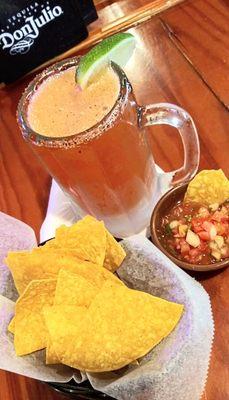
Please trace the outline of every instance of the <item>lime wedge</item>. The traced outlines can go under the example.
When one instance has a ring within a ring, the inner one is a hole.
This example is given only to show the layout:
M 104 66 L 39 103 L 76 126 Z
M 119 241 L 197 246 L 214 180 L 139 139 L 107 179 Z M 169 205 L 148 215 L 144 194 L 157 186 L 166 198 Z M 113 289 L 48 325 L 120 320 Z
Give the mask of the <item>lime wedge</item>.
M 96 79 L 96 75 L 112 61 L 116 62 L 120 67 L 124 67 L 130 58 L 134 50 L 135 46 L 135 39 L 133 35 L 129 33 L 118 33 L 104 40 L 90 50 L 86 55 L 81 58 L 79 65 L 76 72 L 76 81 L 83 89 L 92 81 Z

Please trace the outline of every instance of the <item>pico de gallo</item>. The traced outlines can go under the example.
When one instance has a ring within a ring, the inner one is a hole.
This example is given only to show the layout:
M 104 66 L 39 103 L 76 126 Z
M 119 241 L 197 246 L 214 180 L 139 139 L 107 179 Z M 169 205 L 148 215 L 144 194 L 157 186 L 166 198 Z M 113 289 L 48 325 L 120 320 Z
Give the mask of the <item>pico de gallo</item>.
M 229 201 L 221 205 L 215 203 L 208 206 L 203 206 L 197 203 L 189 203 L 179 202 L 163 217 L 161 226 L 158 232 L 160 241 L 167 251 L 178 259 L 194 264 L 209 264 L 221 261 L 229 257 Z

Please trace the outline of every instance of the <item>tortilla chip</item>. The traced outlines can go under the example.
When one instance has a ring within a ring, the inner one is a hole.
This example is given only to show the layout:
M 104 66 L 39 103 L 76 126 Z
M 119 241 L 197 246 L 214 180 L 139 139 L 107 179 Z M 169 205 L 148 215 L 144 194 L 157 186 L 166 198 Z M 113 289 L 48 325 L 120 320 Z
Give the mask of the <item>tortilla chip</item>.
M 86 269 L 87 266 L 90 270 L 97 266 L 90 262 L 81 260 L 73 256 L 67 256 L 65 253 L 63 254 L 56 252 L 47 252 L 36 250 L 31 251 L 17 252 L 9 252 L 5 261 L 11 272 L 13 276 L 14 281 L 16 288 L 21 295 L 25 289 L 30 282 L 34 280 L 47 279 L 56 279 L 60 269 L 66 269 L 74 272 L 76 269 L 76 273 L 80 265 L 84 265 Z
M 8 326 L 8 331 L 13 334 L 14 334 L 15 330 L 15 317 L 13 317 L 10 322 Z
M 115 272 L 121 264 L 124 259 L 126 255 L 125 251 L 122 247 L 115 239 L 105 227 L 106 237 L 106 250 L 104 262 L 103 266 L 112 272 Z M 92 216 L 89 215 L 84 218 L 85 223 L 89 224 L 98 223 L 98 221 Z
M 68 338 L 65 338 L 62 342 L 57 340 L 55 348 L 62 363 L 78 369 L 93 372 L 99 372 L 116 370 L 126 365 L 143 356 L 147 353 L 172 331 L 178 322 L 182 314 L 183 306 L 179 304 L 173 303 L 167 301 L 150 295 L 146 293 L 133 290 L 106 282 L 94 299 L 79 323 L 77 314 L 76 319 L 77 331 L 73 330 Z M 71 323 L 74 327 L 74 313 L 72 316 Z M 71 330 L 69 325 L 67 331 Z
M 54 305 L 72 305 L 89 307 L 89 306 L 99 290 L 99 288 L 91 283 L 83 277 L 70 272 L 69 271 L 61 270 L 58 275 L 55 296 Z
M 61 270 L 58 275 L 56 290 L 55 294 L 54 307 L 45 307 L 43 311 L 46 318 L 46 325 L 51 331 L 51 335 L 48 342 L 46 350 L 46 364 L 55 364 L 60 363 L 59 357 L 57 355 L 55 349 L 55 337 L 57 332 L 59 336 L 60 332 L 63 337 L 68 332 L 65 330 L 66 324 L 65 320 L 70 314 L 70 322 L 73 313 L 75 322 L 75 317 L 76 309 L 68 306 L 88 306 L 99 290 L 97 286 L 92 284 L 81 276 L 64 270 Z M 85 312 L 85 307 L 81 308 Z
M 198 173 L 190 183 L 189 183 L 184 199 L 185 202 L 196 202 L 208 206 L 215 203 L 221 204 L 229 199 L 229 181 L 226 177 L 223 171 L 220 169 L 218 170 L 204 170 Z
M 126 255 L 125 251 L 122 247 L 106 229 L 106 236 L 107 240 L 106 245 L 106 251 L 104 263 L 104 267 L 112 272 L 115 272 L 119 267 L 123 261 Z
M 16 354 L 19 356 L 26 355 L 46 347 L 48 334 L 45 323 L 42 310 L 44 306 L 49 306 L 53 304 L 56 285 L 56 279 L 49 279 L 47 280 L 40 280 L 32 281 L 17 301 L 15 308 L 15 328 L 14 343 Z
M 43 313 L 51 344 L 46 355 L 46 364 L 53 364 L 53 361 L 60 361 L 62 357 L 62 353 L 64 352 L 65 345 L 67 340 L 74 340 L 74 343 L 78 342 L 80 339 L 81 324 L 85 316 L 87 308 L 74 306 L 59 305 L 59 306 L 48 307 L 44 307 Z
M 49 335 L 48 336 L 46 350 L 46 364 L 48 365 L 52 365 L 60 363 L 60 361 L 56 354 L 53 344 Z M 46 323 L 46 327 L 47 329 L 47 325 Z
M 99 222 L 92 216 L 89 215 L 70 227 L 64 226 L 59 227 L 56 232 L 56 238 L 53 240 L 48 242 L 44 247 L 44 250 L 48 246 L 47 248 L 53 247 L 57 248 L 62 245 L 63 248 L 71 249 L 75 249 L 75 254 L 80 258 L 94 262 L 101 266 L 103 266 L 112 272 L 116 271 L 121 264 L 126 254 L 121 246 L 113 237 L 109 232 L 103 225 L 103 229 L 101 229 L 103 223 Z M 93 252 L 88 259 L 88 251 L 84 252 L 78 248 L 78 240 L 76 234 L 84 234 L 82 230 L 86 231 L 86 235 L 85 240 L 88 242 L 91 238 L 92 233 L 93 235 L 93 230 L 98 229 L 99 226 L 100 238 L 104 246 L 104 229 L 106 234 L 105 243 L 105 256 L 100 254 L 100 258 L 95 258 Z
M 55 242 L 55 246 L 67 249 L 74 249 L 80 259 L 89 261 L 94 263 L 102 267 L 104 262 L 105 257 L 106 245 L 106 237 L 105 228 L 103 222 L 100 222 L 95 219 L 91 219 L 90 216 L 86 216 L 86 217 L 79 221 L 75 224 L 70 227 L 62 226 L 56 230 Z
M 124 285 L 124 283 L 116 276 L 109 271 L 104 268 L 98 267 L 97 265 L 84 261 L 86 262 L 77 263 L 70 265 L 65 265 L 63 269 L 66 271 L 69 271 L 73 273 L 81 276 L 84 278 L 93 285 L 99 288 L 101 288 L 104 283 L 108 280 L 114 282 L 115 284 Z

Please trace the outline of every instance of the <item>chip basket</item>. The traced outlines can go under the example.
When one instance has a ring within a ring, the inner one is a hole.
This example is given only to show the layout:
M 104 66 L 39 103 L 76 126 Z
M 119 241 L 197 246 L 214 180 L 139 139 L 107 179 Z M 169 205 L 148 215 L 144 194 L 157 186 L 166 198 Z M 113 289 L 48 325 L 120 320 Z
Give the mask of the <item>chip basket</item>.
M 67 397 L 72 399 L 85 400 L 113 400 L 113 398 L 107 395 L 93 389 L 89 382 L 90 381 L 83 382 L 82 384 L 78 384 L 73 380 L 72 380 L 68 383 L 48 383 L 48 387 L 49 386 L 53 389 L 61 394 L 65 395 Z

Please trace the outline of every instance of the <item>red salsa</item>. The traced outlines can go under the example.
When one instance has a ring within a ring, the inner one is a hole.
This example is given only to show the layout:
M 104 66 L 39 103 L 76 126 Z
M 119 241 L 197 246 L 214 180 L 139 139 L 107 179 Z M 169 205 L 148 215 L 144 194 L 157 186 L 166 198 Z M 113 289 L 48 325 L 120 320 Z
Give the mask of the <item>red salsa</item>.
M 213 204 L 208 207 L 195 203 L 189 203 L 179 202 L 163 217 L 161 226 L 158 230 L 159 239 L 165 249 L 172 255 L 181 260 L 194 264 L 209 264 L 224 260 L 229 257 L 229 200 L 222 205 Z

